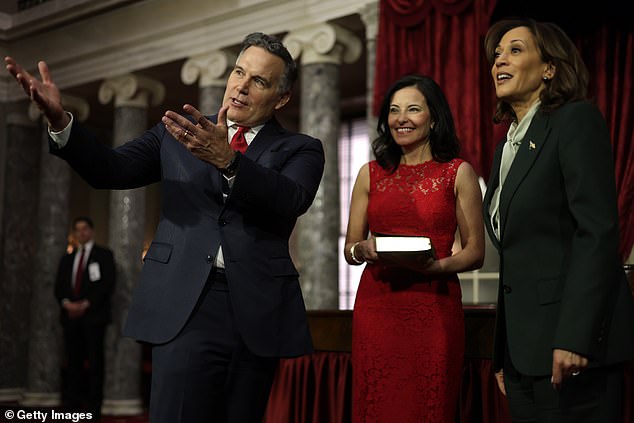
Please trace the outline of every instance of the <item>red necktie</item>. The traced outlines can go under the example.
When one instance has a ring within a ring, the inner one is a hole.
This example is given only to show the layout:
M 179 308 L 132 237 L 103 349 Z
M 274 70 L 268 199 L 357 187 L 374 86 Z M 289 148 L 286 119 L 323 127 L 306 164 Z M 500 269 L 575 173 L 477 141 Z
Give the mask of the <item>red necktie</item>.
M 238 151 L 244 154 L 244 153 L 248 147 L 244 133 L 251 128 L 243 126 L 239 126 L 231 141 L 230 146 L 234 151 Z
M 85 248 L 82 248 L 76 272 L 75 279 L 75 283 L 73 289 L 75 297 L 79 297 L 84 270 L 83 268 L 84 256 Z

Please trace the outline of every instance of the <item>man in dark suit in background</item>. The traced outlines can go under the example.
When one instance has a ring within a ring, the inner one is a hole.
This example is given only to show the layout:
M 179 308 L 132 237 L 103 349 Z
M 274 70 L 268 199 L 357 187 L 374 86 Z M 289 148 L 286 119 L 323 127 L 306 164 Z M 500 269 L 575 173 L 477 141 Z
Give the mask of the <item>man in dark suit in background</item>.
M 311 206 L 320 182 L 325 160 L 320 140 L 284 130 L 273 115 L 288 103 L 298 70 L 290 54 L 277 38 L 256 32 L 245 37 L 235 66 L 228 79 L 223 104 L 217 116 L 206 117 L 190 104 L 183 107 L 188 117 L 167 110 L 162 122 L 130 142 L 114 150 L 103 146 L 61 107 L 60 95 L 44 62 L 39 62 L 40 81 L 7 56 L 7 69 L 48 118 L 52 152 L 66 160 L 85 179 L 96 188 L 128 189 L 162 181 L 162 216 L 148 251 L 123 334 L 153 345 L 150 418 L 153 423 L 261 422 L 279 358 L 297 356 L 313 351 L 298 275 L 289 254 L 289 239 L 297 218 Z
M 111 305 L 110 300 L 114 288 L 116 272 L 113 254 L 109 249 L 94 244 L 94 224 L 89 217 L 77 217 L 72 224 L 73 235 L 79 245 L 73 252 L 62 257 L 58 269 L 55 287 L 55 295 L 61 307 L 61 322 L 63 327 L 66 356 L 66 371 L 63 380 L 62 404 L 70 411 L 76 411 L 82 409 L 84 402 L 94 419 L 100 418 L 103 393 L 104 365 L 104 334 L 107 325 L 110 321 Z M 85 358 L 89 365 L 89 387 L 87 392 L 84 388 L 83 379 Z

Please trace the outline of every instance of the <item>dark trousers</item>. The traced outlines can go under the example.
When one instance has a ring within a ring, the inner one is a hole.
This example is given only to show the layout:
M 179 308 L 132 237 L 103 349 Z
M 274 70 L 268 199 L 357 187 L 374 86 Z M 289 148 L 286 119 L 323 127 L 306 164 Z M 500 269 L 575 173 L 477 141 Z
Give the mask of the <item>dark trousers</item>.
M 231 301 L 225 277 L 222 272 L 212 272 L 197 306 L 186 325 L 176 338 L 166 344 L 154 345 L 152 349 L 152 376 L 150 410 L 150 423 L 260 423 L 265 412 L 268 398 L 279 359 L 259 357 L 251 353 L 245 345 L 236 329 Z
M 620 415 L 622 410 L 624 369 L 622 365 L 613 365 L 608 367 L 585 369 L 578 375 L 565 378 L 559 390 L 553 388 L 550 375 L 538 377 L 524 375 L 518 372 L 512 364 L 507 352 L 505 361 L 504 374 L 504 379 L 511 417 L 514 423 L 620 423 Z
M 104 337 L 105 327 L 101 325 L 92 326 L 84 324 L 83 319 L 71 320 L 63 326 L 66 357 L 66 365 L 63 379 L 62 400 L 63 406 L 71 411 L 87 410 L 93 414 L 93 418 L 99 418 L 101 414 L 101 408 L 103 396 L 104 364 Z

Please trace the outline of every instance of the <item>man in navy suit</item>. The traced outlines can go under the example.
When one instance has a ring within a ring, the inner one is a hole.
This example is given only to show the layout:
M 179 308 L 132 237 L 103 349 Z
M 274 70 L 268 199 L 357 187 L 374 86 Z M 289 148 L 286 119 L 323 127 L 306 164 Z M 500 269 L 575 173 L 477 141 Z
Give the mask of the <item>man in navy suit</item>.
M 51 136 L 51 152 L 63 158 L 95 188 L 128 189 L 162 181 L 162 216 L 146 258 L 124 329 L 124 335 L 152 344 L 153 368 L 149 419 L 154 423 L 203 422 L 261 422 L 279 358 L 297 356 L 313 351 L 298 275 L 289 254 L 289 239 L 297 218 L 311 206 L 323 173 L 324 155 L 320 140 L 287 131 L 274 119 L 274 113 L 288 103 L 298 70 L 290 54 L 277 38 L 256 32 L 245 37 L 236 64 L 229 77 L 222 107 L 217 116 L 206 117 L 190 104 L 183 107 L 187 117 L 167 110 L 162 122 L 130 142 L 113 150 L 103 146 L 62 108 L 59 93 L 44 62 L 39 62 L 40 82 L 9 57 L 5 59 L 9 71 L 48 118 Z
M 62 398 L 64 406 L 70 411 L 79 411 L 85 404 L 95 420 L 100 417 L 103 394 L 104 366 L 104 334 L 111 315 L 111 298 L 114 288 L 116 276 L 115 264 L 112 251 L 106 248 L 96 245 L 94 241 L 94 224 L 90 218 L 82 216 L 75 218 L 72 225 L 73 235 L 79 245 L 72 253 L 64 255 L 59 263 L 55 286 L 55 295 L 61 307 L 60 317 L 63 330 L 66 355 L 66 369 L 63 383 Z M 83 379 L 85 358 L 89 364 L 89 375 L 88 390 L 84 390 Z

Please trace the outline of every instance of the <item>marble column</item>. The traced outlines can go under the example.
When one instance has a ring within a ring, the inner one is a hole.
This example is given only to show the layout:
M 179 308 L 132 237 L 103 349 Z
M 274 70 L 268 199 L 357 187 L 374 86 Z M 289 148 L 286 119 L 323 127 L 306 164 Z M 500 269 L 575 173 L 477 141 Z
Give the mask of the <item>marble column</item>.
M 334 24 L 319 24 L 289 33 L 284 39 L 284 43 L 294 58 L 301 57 L 300 66 L 301 83 L 300 118 L 300 131 L 320 139 L 324 146 L 326 161 L 324 175 L 313 204 L 307 213 L 299 219 L 296 234 L 297 253 L 295 258 L 300 274 L 300 279 L 307 309 L 338 309 L 338 264 L 341 253 L 338 245 L 340 222 L 340 208 L 338 158 L 338 143 L 340 119 L 340 66 L 342 62 L 352 63 L 360 58 L 362 47 L 361 41 L 350 32 Z
M 114 190 L 110 194 L 109 246 L 113 250 L 117 269 L 117 276 L 112 311 L 113 323 L 106 332 L 106 372 L 104 392 L 103 414 L 114 415 L 133 415 L 142 413 L 143 409 L 141 390 L 141 347 L 136 341 L 122 337 L 121 329 L 126 317 L 133 289 L 140 273 L 144 243 L 145 217 L 145 187 L 131 190 Z M 150 104 L 157 105 L 163 101 L 165 87 L 157 81 L 136 75 L 129 74 L 104 81 L 99 90 L 99 100 L 103 105 L 115 100 L 113 146 L 117 147 L 138 136 L 147 128 L 147 110 Z
M 27 364 L 27 353 L 29 344 L 30 310 L 35 255 L 37 250 L 37 209 L 39 185 L 39 172 L 41 141 L 39 123 L 31 121 L 27 115 L 27 105 L 21 103 L 18 108 L 24 111 L 9 112 L 6 118 L 7 129 L 4 204 L 2 249 L 0 277 L 0 402 L 15 401 L 20 399 L 26 385 Z
M 376 128 L 378 119 L 373 113 L 373 102 L 375 79 L 376 57 L 376 40 L 378 32 L 379 1 L 366 4 L 360 12 L 361 18 L 365 25 L 366 47 L 366 76 L 366 111 L 368 130 L 368 136 L 371 142 L 378 136 Z
M 226 85 L 227 76 L 233 68 L 236 58 L 235 54 L 221 50 L 217 50 L 190 58 L 186 61 L 181 69 L 181 79 L 185 84 L 190 85 L 198 81 L 199 91 L 199 100 L 198 109 L 205 115 L 213 115 L 217 113 L 221 107 Z
M 62 159 L 49 154 L 48 133 L 46 120 L 42 120 L 40 158 L 39 198 L 37 211 L 38 215 L 38 241 L 37 252 L 33 263 L 35 271 L 33 289 L 30 306 L 31 318 L 28 357 L 27 386 L 21 405 L 31 407 L 44 407 L 60 405 L 60 373 L 62 345 L 59 317 L 60 307 L 53 296 L 56 274 L 60 258 L 64 255 L 68 241 L 69 219 L 69 200 L 71 169 Z M 72 113 L 77 121 L 83 121 L 87 118 L 89 111 L 88 103 L 83 99 L 64 95 L 63 100 L 64 108 Z M 29 116 L 34 120 L 40 120 L 40 110 L 32 103 L 29 109 Z

